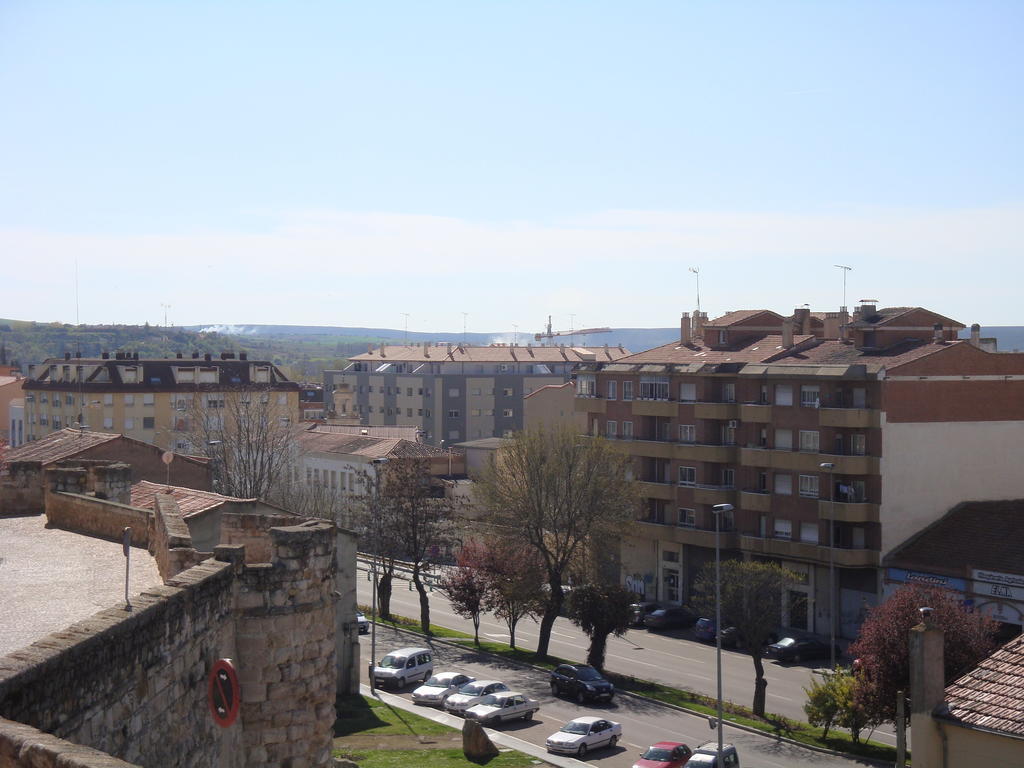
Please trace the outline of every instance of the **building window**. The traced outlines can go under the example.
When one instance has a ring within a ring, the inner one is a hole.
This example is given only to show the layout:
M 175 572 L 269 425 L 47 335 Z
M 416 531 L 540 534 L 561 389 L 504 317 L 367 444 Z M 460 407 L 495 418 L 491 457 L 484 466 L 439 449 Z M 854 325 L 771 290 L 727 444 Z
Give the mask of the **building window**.
M 681 443 L 696 443 L 696 436 L 695 425 L 688 425 L 680 424 L 678 427 L 679 438 L 678 438 Z
M 577 395 L 585 397 L 593 397 L 596 393 L 596 378 L 592 375 L 579 375 L 577 378 Z
M 820 403 L 820 393 L 818 385 L 803 385 L 801 388 L 801 407 L 809 407 L 818 408 Z
M 450 430 L 448 434 L 450 440 L 458 440 L 460 436 L 459 430 Z
M 800 451 L 819 453 L 819 431 L 799 430 L 799 441 Z
M 454 398 L 460 396 L 460 389 L 456 388 L 449 388 L 448 392 L 448 396 Z
M 103 421 L 103 425 L 104 429 L 113 429 L 113 417 L 105 417 Z
M 819 477 L 816 475 L 799 475 L 799 495 L 803 497 L 814 498 L 819 498 Z
M 407 387 L 406 390 L 406 395 L 408 396 L 412 396 L 412 387 Z
M 411 407 L 406 409 L 406 416 L 408 417 L 412 417 L 413 413 L 413 409 Z
M 775 404 L 782 406 L 791 406 L 793 403 L 793 393 L 792 386 L 788 384 L 778 384 L 775 388 Z
M 851 447 L 851 455 L 866 455 L 866 444 L 865 435 L 861 434 L 855 434 L 850 437 Z
M 679 485 L 686 486 L 696 486 L 696 467 L 679 466 Z
M 633 439 L 633 421 L 623 421 L 622 426 L 622 435 L 623 439 Z
M 662 559 L 667 562 L 679 562 L 679 552 L 674 550 L 664 550 L 662 554 Z
M 776 474 L 774 478 L 774 493 L 781 495 L 792 495 L 792 476 L 787 474 Z
M 728 342 L 728 332 L 725 330 L 718 330 L 718 345 L 726 345 Z
M 512 418 L 513 416 L 513 409 L 508 408 L 510 409 L 503 409 L 503 417 L 506 418 Z
M 678 525 L 682 527 L 694 528 L 696 524 L 695 519 L 695 509 L 681 508 L 678 511 Z
M 66 405 L 70 405 L 69 406 L 74 404 L 74 396 L 70 394 L 67 394 L 65 399 Z
M 104 405 L 113 405 L 113 394 L 108 393 L 104 395 L 103 401 Z
M 124 406 L 134 406 L 134 394 L 124 394 Z
M 763 471 L 758 473 L 758 491 L 766 493 L 768 490 L 768 473 Z
M 669 381 L 668 377 L 647 376 L 642 376 L 639 386 L 639 397 L 642 399 L 667 400 L 669 396 Z
M 456 409 L 450 409 L 452 410 L 448 410 L 448 418 L 459 418 L 460 416 L 460 411 Z
M 633 381 L 623 381 L 622 394 L 622 399 L 625 401 L 633 401 Z
M 143 417 L 143 426 L 142 424 L 143 429 L 155 429 L 155 417 Z
M 41 414 L 39 418 L 39 421 L 40 425 L 48 425 L 48 416 L 45 414 Z
M 735 401 L 735 383 L 728 382 L 730 383 L 723 383 L 722 388 L 722 401 L 731 403 Z
M 696 402 L 696 383 L 692 382 L 685 382 L 680 384 L 680 390 L 679 399 L 683 402 Z
M 608 400 L 617 400 L 617 381 L 611 380 L 606 383 L 606 388 L 607 394 L 606 396 Z
M 134 429 L 134 418 L 126 418 L 124 421 L 124 428 L 126 431 Z
M 511 388 L 504 388 L 503 391 L 503 395 L 507 397 L 509 397 L 513 396 L 513 389 Z
M 735 488 L 735 469 L 729 468 L 723 468 L 721 476 L 722 486 L 726 488 Z
M 780 519 L 776 518 L 774 521 L 774 537 L 784 539 L 792 539 L 792 525 L 790 520 Z
M 819 527 L 817 523 L 809 523 L 805 522 L 800 524 L 800 542 L 817 544 L 819 540 Z
M 792 450 L 792 430 L 786 429 L 775 429 L 775 439 L 774 448 L 778 450 Z
M 736 429 L 734 421 L 730 421 L 723 424 L 721 428 L 721 440 L 723 445 L 736 445 Z
M 606 423 L 606 436 L 609 438 L 615 438 L 617 435 L 617 421 L 613 420 L 608 420 Z

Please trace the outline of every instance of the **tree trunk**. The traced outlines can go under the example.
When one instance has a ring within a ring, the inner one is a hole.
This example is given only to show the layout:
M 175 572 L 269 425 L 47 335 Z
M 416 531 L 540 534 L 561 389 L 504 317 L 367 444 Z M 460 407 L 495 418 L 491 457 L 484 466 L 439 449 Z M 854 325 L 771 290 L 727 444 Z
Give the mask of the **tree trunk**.
M 603 670 L 603 665 L 605 658 L 608 632 L 598 632 L 592 636 L 587 658 L 588 664 L 599 670 Z
M 510 640 L 510 648 L 514 650 L 516 649 L 515 631 L 517 623 L 517 620 L 508 619 L 506 623 L 509 630 Z
M 425 587 L 420 577 L 420 572 L 418 564 L 414 566 L 412 573 L 412 580 L 419 595 L 421 629 L 425 635 L 430 635 L 430 621 L 429 598 Z
M 472 618 L 474 627 L 474 642 L 476 646 L 480 646 L 479 635 L 479 629 L 481 618 L 480 613 L 475 613 Z
M 550 589 L 549 600 L 540 623 L 538 643 L 535 655 L 539 660 L 547 657 L 550 638 L 554 623 L 560 614 L 564 599 L 560 579 L 556 577 L 549 580 Z
M 390 571 L 385 570 L 379 578 L 378 587 L 378 611 L 382 619 L 391 620 L 390 609 L 390 602 L 392 591 L 392 576 Z
M 764 717 L 765 713 L 767 680 L 764 676 L 764 671 L 763 662 L 761 656 L 760 647 L 751 651 L 751 655 L 755 669 L 755 689 L 752 707 L 753 714 L 760 717 Z

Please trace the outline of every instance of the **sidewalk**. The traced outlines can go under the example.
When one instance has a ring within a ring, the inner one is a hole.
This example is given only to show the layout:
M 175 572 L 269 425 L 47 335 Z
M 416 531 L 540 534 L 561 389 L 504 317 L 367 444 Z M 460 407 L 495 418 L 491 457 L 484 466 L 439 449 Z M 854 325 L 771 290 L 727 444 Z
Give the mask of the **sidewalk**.
M 560 768 L 597 768 L 591 764 L 572 758 L 550 754 L 543 748 L 518 738 L 490 728 L 483 728 L 494 744 L 510 748 Z M 418 715 L 461 731 L 465 720 L 440 711 L 418 706 L 401 697 L 381 690 L 371 691 L 368 685 L 360 683 L 360 693 L 365 696 L 372 696 L 389 705 Z

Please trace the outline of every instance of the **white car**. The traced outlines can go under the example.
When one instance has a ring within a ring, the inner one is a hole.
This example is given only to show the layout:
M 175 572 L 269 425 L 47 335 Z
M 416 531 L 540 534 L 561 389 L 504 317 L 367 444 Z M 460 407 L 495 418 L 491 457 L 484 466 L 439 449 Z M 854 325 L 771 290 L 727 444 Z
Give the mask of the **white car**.
M 573 755 L 581 759 L 591 750 L 603 747 L 613 748 L 621 737 L 621 724 L 598 717 L 587 716 L 571 720 L 557 732 L 546 739 L 546 750 L 550 752 Z
M 539 710 L 540 706 L 538 702 L 518 692 L 506 691 L 487 695 L 476 704 L 466 710 L 464 715 L 467 720 L 475 720 L 482 725 L 493 725 L 498 723 L 515 719 L 531 720 L 535 712 Z
M 414 703 L 419 704 L 438 706 L 443 706 L 446 699 L 460 688 L 468 683 L 472 682 L 476 679 L 461 672 L 441 672 L 435 674 L 421 686 L 412 691 L 412 699 Z
M 449 695 L 445 702 L 445 708 L 450 714 L 461 715 L 470 707 L 476 704 L 487 695 L 510 690 L 508 686 L 502 682 L 494 680 L 479 680 L 465 684 L 457 693 Z
M 356 619 L 358 627 L 358 634 L 367 634 L 370 630 L 369 622 L 365 616 L 361 611 L 356 611 Z

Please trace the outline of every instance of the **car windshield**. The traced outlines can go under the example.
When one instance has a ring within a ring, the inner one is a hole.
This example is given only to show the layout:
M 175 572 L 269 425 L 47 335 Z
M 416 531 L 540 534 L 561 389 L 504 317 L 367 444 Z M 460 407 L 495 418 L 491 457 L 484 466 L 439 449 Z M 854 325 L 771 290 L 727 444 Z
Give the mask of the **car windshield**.
M 603 679 L 601 675 L 592 667 L 581 667 L 583 666 L 577 668 L 577 679 L 584 681 L 590 681 Z
M 485 686 L 485 683 L 473 682 L 474 683 L 469 683 L 463 686 L 459 689 L 459 693 L 471 695 L 479 695 Z
M 438 676 L 432 676 L 425 684 L 426 686 L 447 688 L 451 684 L 450 680 L 442 678 Z
M 388 655 L 381 659 L 379 666 L 383 668 L 404 668 L 406 661 L 404 657 Z
M 778 645 L 788 647 L 796 644 L 796 640 L 793 638 L 786 637 L 788 638 L 784 638 L 778 642 Z
M 560 729 L 563 732 L 574 734 L 585 734 L 589 733 L 590 727 L 590 723 L 571 721 Z
M 651 746 L 640 756 L 644 759 L 662 761 L 668 761 L 672 759 L 671 750 L 665 748 Z
M 483 697 L 478 703 L 478 705 L 494 705 L 499 703 L 498 697 L 492 694 Z

